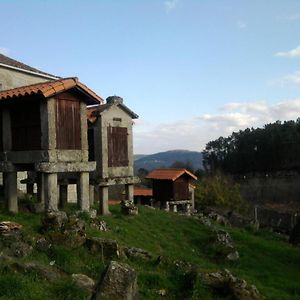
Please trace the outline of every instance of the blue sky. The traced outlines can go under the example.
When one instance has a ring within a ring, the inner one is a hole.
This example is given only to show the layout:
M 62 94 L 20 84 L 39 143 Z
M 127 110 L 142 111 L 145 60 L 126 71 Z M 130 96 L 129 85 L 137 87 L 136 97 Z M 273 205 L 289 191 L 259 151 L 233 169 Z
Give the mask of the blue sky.
M 4 54 L 47 72 L 62 76 L 75 76 L 104 98 L 114 94 L 122 96 L 126 104 L 140 116 L 134 127 L 134 153 L 151 153 L 173 149 L 185 149 L 201 151 L 208 141 L 247 127 L 255 127 L 278 120 L 295 119 L 299 117 L 300 105 L 300 0 L 166 0 L 67 1 L 0 0 L 0 51 Z

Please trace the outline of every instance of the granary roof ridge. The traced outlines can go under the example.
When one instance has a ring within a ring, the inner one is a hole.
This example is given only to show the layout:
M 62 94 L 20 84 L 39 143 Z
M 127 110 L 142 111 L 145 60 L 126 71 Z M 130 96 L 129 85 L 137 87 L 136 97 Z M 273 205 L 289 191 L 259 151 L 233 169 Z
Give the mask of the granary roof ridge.
M 193 179 L 197 180 L 197 178 L 194 174 L 189 171 L 185 169 L 167 168 L 162 168 L 160 169 L 156 169 L 149 173 L 145 178 L 149 179 L 153 179 L 170 180 L 174 181 L 178 178 L 184 174 L 186 174 L 193 178 Z
M 2 91 L 0 93 L 0 100 L 7 100 L 13 98 L 17 98 L 19 97 L 40 94 L 47 98 L 68 90 L 73 88 L 77 88 L 83 93 L 88 95 L 89 97 L 94 99 L 95 103 L 102 103 L 103 99 L 91 90 L 86 86 L 84 84 L 80 83 L 77 77 L 70 77 L 68 78 L 64 78 L 30 85 Z
M 105 111 L 110 107 L 114 105 L 118 106 L 122 109 L 128 114 L 133 118 L 131 119 L 137 119 L 139 116 L 136 114 L 125 105 L 122 103 L 106 103 L 100 105 L 88 107 L 89 112 L 88 113 L 88 117 L 89 121 L 93 123 L 98 116 Z
M 3 65 L 9 68 L 14 68 L 24 72 L 34 73 L 43 77 L 45 77 L 49 79 L 56 79 L 61 77 L 44 72 L 32 67 L 27 65 L 23 63 L 13 59 L 0 53 L 0 65 Z

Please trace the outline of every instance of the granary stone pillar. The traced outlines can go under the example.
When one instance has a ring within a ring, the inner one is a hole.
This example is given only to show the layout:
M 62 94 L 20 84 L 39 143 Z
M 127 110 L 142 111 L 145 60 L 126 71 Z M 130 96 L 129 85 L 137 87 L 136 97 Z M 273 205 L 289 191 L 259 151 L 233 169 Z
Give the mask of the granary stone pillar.
M 103 215 L 109 215 L 110 213 L 108 203 L 108 186 L 101 186 L 96 188 L 100 189 L 99 190 L 100 214 Z
M 80 172 L 77 184 L 77 200 L 78 206 L 80 210 L 89 211 L 90 207 L 89 198 L 89 173 L 87 172 Z
M 42 204 L 44 207 L 45 203 L 45 188 L 46 190 L 45 184 L 44 173 L 38 172 L 37 175 L 37 196 L 38 202 Z
M 133 202 L 134 198 L 134 185 L 132 184 L 126 184 L 125 187 L 125 199 Z
M 94 205 L 95 189 L 93 185 L 89 185 L 89 198 L 90 206 L 93 206 Z
M 9 211 L 13 213 L 17 213 L 18 212 L 18 208 L 17 189 L 17 172 L 13 171 L 15 172 L 5 172 L 3 173 L 4 193 L 7 207 Z
M 58 210 L 58 190 L 57 177 L 57 173 L 44 173 L 45 187 L 45 206 L 46 210 Z
M 64 209 L 66 206 L 68 198 L 68 185 L 66 184 L 60 184 L 59 187 L 59 207 L 60 209 Z

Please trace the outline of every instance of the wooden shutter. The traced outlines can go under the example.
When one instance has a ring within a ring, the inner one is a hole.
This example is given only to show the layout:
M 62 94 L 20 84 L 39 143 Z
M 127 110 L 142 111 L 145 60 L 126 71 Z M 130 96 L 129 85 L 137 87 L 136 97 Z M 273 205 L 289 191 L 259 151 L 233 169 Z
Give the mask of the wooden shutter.
M 108 138 L 108 167 L 117 167 L 128 166 L 128 139 L 127 128 L 125 127 L 113 127 L 109 126 L 107 134 Z
M 81 135 L 80 104 L 80 100 L 71 95 L 67 94 L 62 94 L 57 97 L 56 112 L 56 129 L 57 149 L 81 149 Z

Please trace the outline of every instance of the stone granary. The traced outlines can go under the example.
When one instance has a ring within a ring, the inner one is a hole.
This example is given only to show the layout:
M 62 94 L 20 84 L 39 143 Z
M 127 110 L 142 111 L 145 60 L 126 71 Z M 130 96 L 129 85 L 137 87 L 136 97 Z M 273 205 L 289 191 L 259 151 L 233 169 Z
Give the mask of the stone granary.
M 152 180 L 152 184 L 153 192 L 154 203 L 159 204 L 161 208 L 169 210 L 171 205 L 173 207 L 173 211 L 176 212 L 178 207 L 182 207 L 186 212 L 190 212 L 190 208 L 194 208 L 194 187 L 191 183 L 197 179 L 197 177 L 186 169 L 155 169 L 146 176 L 145 178 Z
M 58 173 L 72 173 L 77 175 L 78 197 L 78 204 L 80 209 L 89 210 L 89 172 L 94 171 L 96 167 L 96 163 L 88 160 L 88 146 L 86 112 L 86 106 L 102 103 L 101 98 L 75 78 L 65 78 L 15 88 L 8 90 L 0 91 L 0 172 L 3 172 L 4 194 L 10 211 L 18 212 L 17 195 L 17 171 L 32 171 L 37 173 L 38 200 L 45 209 L 58 209 Z
M 106 99 L 106 104 L 99 105 L 88 108 L 88 128 L 89 150 L 89 159 L 96 162 L 96 170 L 91 173 L 90 188 L 94 189 L 94 193 L 95 197 L 100 198 L 100 212 L 103 214 L 109 214 L 108 205 L 108 192 L 109 186 L 118 185 L 125 185 L 125 199 L 129 200 L 133 202 L 133 196 L 134 192 L 133 185 L 138 182 L 138 178 L 134 177 L 133 162 L 133 137 L 132 130 L 133 120 L 139 117 L 124 104 L 122 98 L 117 96 L 111 96 Z

